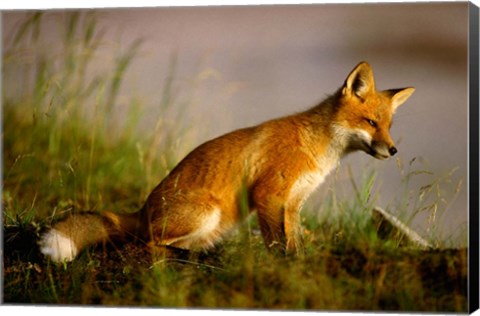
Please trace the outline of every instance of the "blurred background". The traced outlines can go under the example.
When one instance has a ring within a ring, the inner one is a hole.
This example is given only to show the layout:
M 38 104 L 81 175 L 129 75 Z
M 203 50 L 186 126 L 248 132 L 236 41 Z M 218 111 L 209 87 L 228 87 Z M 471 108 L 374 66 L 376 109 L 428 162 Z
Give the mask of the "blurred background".
M 374 189 L 376 204 L 398 215 L 398 206 L 407 193 L 423 200 L 425 207 L 416 211 L 411 226 L 426 237 L 434 227 L 448 243 L 460 246 L 467 245 L 468 104 L 468 3 L 408 3 L 402 4 L 339 4 L 209 7 L 98 9 L 94 11 L 103 40 L 95 66 L 86 70 L 92 74 L 112 66 L 112 52 L 126 50 L 139 42 L 138 53 L 125 74 L 114 106 L 120 122 L 127 113 L 128 104 L 133 97 L 143 104 L 140 133 L 152 133 L 157 115 L 167 115 L 159 105 L 165 98 L 165 86 L 170 85 L 172 96 L 182 105 L 177 110 L 188 112 L 177 123 L 193 132 L 182 148 L 184 154 L 206 140 L 235 129 L 256 124 L 269 119 L 308 109 L 339 88 L 348 74 L 358 62 L 365 60 L 373 66 L 378 90 L 414 86 L 417 92 L 397 111 L 391 132 L 400 153 L 388 161 L 377 161 L 363 153 L 355 153 L 343 160 L 339 168 L 311 197 L 306 208 L 322 211 L 322 202 L 332 199 L 332 195 L 348 199 L 353 193 L 352 180 L 360 185 L 365 174 L 374 169 L 377 173 Z M 54 60 L 62 44 L 58 39 L 64 30 L 61 23 L 64 11 L 47 11 L 43 18 L 41 33 Z M 3 95 L 11 99 L 20 94 L 32 78 L 18 65 L 4 70 Z M 27 13 L 23 11 L 9 11 L 2 14 L 2 39 L 4 51 L 15 42 L 14 34 Z M 25 64 L 29 64 L 29 55 L 25 54 Z M 413 214 L 402 214 L 407 218 Z

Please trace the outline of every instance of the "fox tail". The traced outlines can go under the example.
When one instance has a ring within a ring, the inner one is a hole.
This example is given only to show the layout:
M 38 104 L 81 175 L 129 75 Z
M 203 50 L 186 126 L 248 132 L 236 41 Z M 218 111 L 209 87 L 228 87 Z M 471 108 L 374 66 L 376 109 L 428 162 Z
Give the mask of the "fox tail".
M 106 212 L 101 214 L 86 212 L 87 213 L 74 214 L 70 215 L 54 225 L 40 237 L 39 244 L 41 252 L 52 260 L 58 262 L 71 261 L 86 247 L 115 240 L 136 236 L 140 225 L 140 212 L 129 214 L 118 214 L 110 212 Z

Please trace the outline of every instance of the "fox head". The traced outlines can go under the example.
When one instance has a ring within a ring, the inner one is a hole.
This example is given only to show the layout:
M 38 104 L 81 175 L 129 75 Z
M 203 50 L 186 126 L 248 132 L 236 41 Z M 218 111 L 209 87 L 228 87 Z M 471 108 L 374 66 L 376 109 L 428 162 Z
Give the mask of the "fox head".
M 338 106 L 335 119 L 334 131 L 343 141 L 346 153 L 357 150 L 362 150 L 378 159 L 386 159 L 394 155 L 397 151 L 389 132 L 392 122 L 392 118 L 397 108 L 409 98 L 415 89 L 410 87 L 409 88 L 393 89 L 382 91 L 376 91 L 372 68 L 368 63 L 362 62 L 356 66 L 348 76 L 344 84 L 338 93 Z

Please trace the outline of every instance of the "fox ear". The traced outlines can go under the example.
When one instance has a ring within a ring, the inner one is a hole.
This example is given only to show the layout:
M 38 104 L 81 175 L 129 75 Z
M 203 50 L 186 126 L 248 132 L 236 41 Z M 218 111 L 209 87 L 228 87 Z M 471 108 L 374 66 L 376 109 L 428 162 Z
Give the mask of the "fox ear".
M 375 90 L 375 85 L 374 81 L 373 72 L 370 65 L 366 62 L 361 62 L 354 68 L 347 78 L 345 82 L 343 87 L 342 92 L 345 95 L 353 94 L 361 99 L 365 99 L 368 93 Z
M 397 89 L 386 90 L 390 96 L 392 104 L 393 112 L 395 112 L 398 107 L 402 104 L 412 95 L 415 90 L 414 88 L 410 87 L 407 88 Z

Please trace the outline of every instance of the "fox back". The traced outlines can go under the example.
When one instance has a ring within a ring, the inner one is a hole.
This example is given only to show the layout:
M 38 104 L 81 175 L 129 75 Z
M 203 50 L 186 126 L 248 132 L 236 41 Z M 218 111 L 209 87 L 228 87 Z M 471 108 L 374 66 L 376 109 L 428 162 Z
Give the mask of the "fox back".
M 80 250 L 89 245 L 128 235 L 146 242 L 153 248 L 169 246 L 185 249 L 208 249 L 217 243 L 243 219 L 245 204 L 249 211 L 256 211 L 263 238 L 268 248 L 295 253 L 301 252 L 302 246 L 300 212 L 303 202 L 338 164 L 341 158 L 351 152 L 360 150 L 378 159 L 386 159 L 398 152 L 389 133 L 394 112 L 414 92 L 413 88 L 376 91 L 372 69 L 368 63 L 362 62 L 356 66 L 339 89 L 324 101 L 307 111 L 273 120 L 251 127 L 234 131 L 204 143 L 189 153 L 151 193 L 144 205 L 137 213 L 127 215 L 104 213 L 94 220 L 85 218 L 81 221 L 91 221 L 96 225 L 76 225 L 72 222 L 82 215 L 72 216 L 54 226 L 40 241 L 42 252 L 56 261 L 72 260 Z

